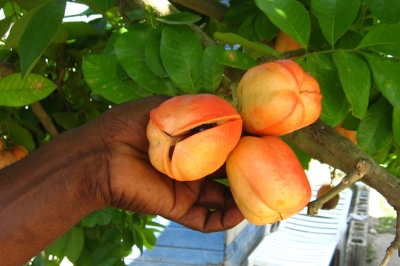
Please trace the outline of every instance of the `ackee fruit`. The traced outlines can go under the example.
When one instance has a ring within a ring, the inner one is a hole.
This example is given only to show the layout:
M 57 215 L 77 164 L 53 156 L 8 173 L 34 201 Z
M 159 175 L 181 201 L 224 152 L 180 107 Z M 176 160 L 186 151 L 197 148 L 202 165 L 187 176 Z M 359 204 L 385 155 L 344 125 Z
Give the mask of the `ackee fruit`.
M 279 31 L 275 41 L 275 50 L 281 53 L 284 52 L 288 51 L 293 50 L 301 49 L 302 47 L 288 35 L 284 32 L 283 31 Z
M 149 151 L 150 160 L 152 164 L 156 169 L 174 179 L 181 181 L 189 181 L 199 179 L 214 172 L 224 164 L 228 155 L 239 141 L 242 131 L 242 120 L 239 114 L 233 106 L 225 100 L 215 95 L 207 94 L 199 94 L 197 95 L 184 95 L 175 97 L 168 100 L 163 103 L 158 107 L 152 110 L 150 114 L 150 120 L 147 129 L 147 136 L 150 144 Z
M 0 154 L 0 169 L 1 169 L 15 162 L 15 159 L 12 153 L 8 151 L 1 151 Z
M 341 126 L 342 122 L 335 127 L 335 129 L 337 132 L 351 140 L 353 143 L 357 145 L 356 132 L 356 131 L 346 129 Z
M 324 203 L 321 209 L 325 210 L 329 210 L 334 209 L 337 205 L 340 199 L 339 194 L 337 194 L 331 199 Z M 316 197 L 319 198 L 329 192 L 332 188 L 332 186 L 328 185 L 322 185 L 320 189 L 318 190 L 317 195 Z
M 308 204 L 311 197 L 311 188 L 307 177 L 302 167 L 295 154 L 287 144 L 277 137 L 273 136 L 265 136 L 261 137 L 249 136 L 244 136 L 227 158 L 226 167 L 230 188 L 238 207 L 246 219 L 250 222 L 257 225 L 261 225 L 273 223 L 287 218 L 298 213 Z
M 291 60 L 278 60 L 273 62 L 269 62 L 252 68 L 247 71 L 239 83 L 236 93 L 238 104 L 238 110 L 243 120 L 244 131 L 250 134 L 259 136 L 266 135 L 277 136 L 284 135 L 306 126 L 316 121 L 319 117 L 321 113 L 321 101 L 322 97 L 318 83 L 312 76 L 307 73 L 296 63 Z
M 28 155 L 28 150 L 22 145 L 15 145 L 11 147 L 9 151 L 12 153 L 16 161 L 20 160 Z

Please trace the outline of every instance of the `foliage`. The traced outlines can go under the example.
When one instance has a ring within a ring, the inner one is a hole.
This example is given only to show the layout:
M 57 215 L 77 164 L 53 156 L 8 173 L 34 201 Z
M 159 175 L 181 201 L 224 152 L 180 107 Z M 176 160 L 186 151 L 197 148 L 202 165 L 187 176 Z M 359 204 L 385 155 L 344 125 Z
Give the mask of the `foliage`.
M 318 80 L 323 96 L 323 112 L 320 118 L 332 127 L 343 121 L 342 127 L 357 131 L 358 147 L 373 156 L 375 160 L 400 178 L 400 160 L 398 156 L 400 137 L 400 30 L 400 2 L 396 0 L 385 0 L 386 5 L 382 5 L 380 0 L 245 0 L 231 0 L 223 22 L 180 5 L 181 13 L 158 16 L 154 11 L 157 7 L 139 7 L 132 1 L 76 0 L 90 7 L 82 15 L 87 16 L 98 15 L 87 21 L 65 21 L 66 0 L 0 0 L 0 6 L 5 16 L 0 22 L 0 33 L 3 37 L 0 44 L 0 132 L 7 145 L 21 144 L 33 151 L 55 136 L 44 125 L 42 118 L 34 110 L 34 105 L 40 104 L 53 121 L 58 133 L 87 123 L 115 104 L 155 94 L 166 94 L 172 96 L 189 93 L 212 93 L 225 98 L 235 104 L 234 88 L 236 77 L 229 74 L 228 69 L 246 70 L 262 62 L 291 57 Z M 35 259 L 32 265 L 57 265 L 65 256 L 77 265 L 124 265 L 123 258 L 129 254 L 133 245 L 151 248 L 155 243 L 154 228 L 147 225 L 157 226 L 150 217 L 108 208 L 89 215 Z M 280 54 L 274 50 L 274 40 L 279 30 L 284 31 L 302 46 L 304 50 L 288 51 Z M 209 46 L 192 28 L 202 25 L 204 32 L 215 42 Z M 305 168 L 309 159 L 304 153 L 297 151 Z

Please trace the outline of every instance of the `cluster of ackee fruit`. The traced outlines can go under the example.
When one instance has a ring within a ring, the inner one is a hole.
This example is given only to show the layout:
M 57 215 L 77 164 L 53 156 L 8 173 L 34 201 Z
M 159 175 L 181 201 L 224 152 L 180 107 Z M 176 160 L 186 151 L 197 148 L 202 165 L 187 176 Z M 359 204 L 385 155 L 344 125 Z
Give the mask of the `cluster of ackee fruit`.
M 12 146 L 9 150 L 5 150 L 5 145 L 4 141 L 0 139 L 0 169 L 1 169 L 23 158 L 28 155 L 28 150 L 22 145 L 16 145 Z
M 238 104 L 236 109 L 227 101 L 215 95 L 210 94 L 184 95 L 171 98 L 151 111 L 147 134 L 150 145 L 149 154 L 152 165 L 161 172 L 178 181 L 190 181 L 202 178 L 212 173 L 225 164 L 231 191 L 240 210 L 249 222 L 260 225 L 271 223 L 284 219 L 301 211 L 309 202 L 311 195 L 310 185 L 303 169 L 294 152 L 279 136 L 286 134 L 306 126 L 317 120 L 321 112 L 321 95 L 317 81 L 292 60 L 279 60 L 259 65 L 247 71 L 238 85 L 236 95 Z

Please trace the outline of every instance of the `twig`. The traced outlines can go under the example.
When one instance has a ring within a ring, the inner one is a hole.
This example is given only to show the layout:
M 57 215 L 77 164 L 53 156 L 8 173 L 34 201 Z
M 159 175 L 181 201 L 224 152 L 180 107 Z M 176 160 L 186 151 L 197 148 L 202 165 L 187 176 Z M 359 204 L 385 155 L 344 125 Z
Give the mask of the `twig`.
M 39 120 L 50 135 L 51 137 L 55 137 L 60 134 L 54 125 L 51 119 L 41 105 L 40 102 L 35 102 L 29 105 L 33 113 L 37 116 Z
M 366 160 L 360 160 L 352 171 L 343 178 L 341 182 L 330 190 L 330 191 L 313 201 L 308 204 L 308 215 L 313 216 L 319 213 L 318 211 L 323 205 L 325 203 L 331 199 L 342 191 L 347 188 L 355 182 L 363 177 L 369 173 L 371 169 L 371 163 Z
M 200 13 L 215 19 L 222 22 L 224 19 L 224 15 L 228 9 L 229 8 L 225 5 L 220 3 L 214 0 L 204 0 L 200 1 L 196 0 L 169 0 L 172 2 L 177 3 L 181 5 L 189 8 Z
M 389 247 L 387 248 L 385 256 L 382 261 L 380 265 L 381 266 L 386 266 L 389 261 L 395 250 L 398 250 L 398 256 L 400 256 L 400 218 L 399 211 L 396 207 L 397 220 L 396 231 L 396 235 L 394 239 L 391 243 Z
M 10 63 L 3 60 L 0 60 L 0 78 L 3 77 L 7 76 L 13 73 L 14 73 L 14 65 Z

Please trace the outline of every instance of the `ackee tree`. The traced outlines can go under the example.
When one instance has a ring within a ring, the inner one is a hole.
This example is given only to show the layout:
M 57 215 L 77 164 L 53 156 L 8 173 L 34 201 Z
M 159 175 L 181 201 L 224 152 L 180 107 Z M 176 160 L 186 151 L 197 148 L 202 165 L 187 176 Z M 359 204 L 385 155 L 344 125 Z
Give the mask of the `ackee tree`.
M 312 157 L 346 173 L 345 180 L 329 192 L 331 198 L 356 181 L 363 182 L 381 193 L 396 211 L 400 211 L 400 53 L 400 0 L 256 0 L 204 1 L 188 0 L 0 0 L 0 7 L 5 16 L 0 22 L 0 139 L 4 145 L 1 152 L 19 144 L 31 152 L 64 131 L 83 125 L 114 105 L 155 94 L 178 95 L 208 93 L 224 98 L 237 108 L 238 102 L 236 89 L 246 71 L 262 63 L 285 59 L 293 60 L 318 81 L 322 98 L 322 113 L 315 123 L 280 137 L 290 145 L 306 169 Z M 161 226 L 153 221 L 153 217 L 107 208 L 90 214 L 34 259 L 31 265 L 58 265 L 65 257 L 76 265 L 125 265 L 124 258 L 130 254 L 133 246 L 151 248 L 157 242 L 154 234 Z M 65 15 L 68 2 L 79 3 L 89 7 L 81 15 L 85 20 Z M 398 214 L 395 240 L 390 245 L 383 264 L 390 258 L 391 253 L 400 247 L 400 219 Z M 315 213 L 325 202 L 317 201 L 309 205 L 310 214 Z

